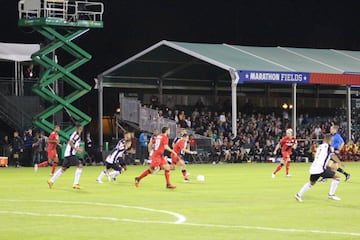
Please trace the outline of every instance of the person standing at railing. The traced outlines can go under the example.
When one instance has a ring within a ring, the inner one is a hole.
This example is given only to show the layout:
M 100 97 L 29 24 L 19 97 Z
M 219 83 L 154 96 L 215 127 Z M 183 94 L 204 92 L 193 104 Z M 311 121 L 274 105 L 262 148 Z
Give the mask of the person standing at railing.
M 146 160 L 146 156 L 148 156 L 148 142 L 149 142 L 147 134 L 145 132 L 141 132 L 139 136 L 140 153 L 140 163 L 143 164 L 144 164 Z
M 32 130 L 31 128 L 26 131 L 25 130 L 24 137 L 24 157 L 23 162 L 24 166 L 31 166 L 32 157 L 33 149 L 34 138 L 33 135 Z
M 15 167 L 20 167 L 20 162 L 21 156 L 23 152 L 24 143 L 22 138 L 19 136 L 19 132 L 17 131 L 16 130 L 13 134 L 13 138 L 11 143 L 11 147 L 12 159 L 14 161 Z
M 2 156 L 10 158 L 11 154 L 11 145 L 8 135 L 5 135 L 3 139 L 2 139 L 0 144 L 1 148 L 1 154 Z

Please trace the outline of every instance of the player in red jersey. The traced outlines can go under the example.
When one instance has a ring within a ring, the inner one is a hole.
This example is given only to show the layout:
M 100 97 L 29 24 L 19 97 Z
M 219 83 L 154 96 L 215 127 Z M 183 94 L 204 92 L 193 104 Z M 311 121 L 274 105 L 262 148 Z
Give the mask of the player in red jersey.
M 60 127 L 59 125 L 55 125 L 54 130 L 49 136 L 48 139 L 48 146 L 47 148 L 48 160 L 43 162 L 39 164 L 35 164 L 34 168 L 35 172 L 37 171 L 39 167 L 45 167 L 52 164 L 51 176 L 52 175 L 53 175 L 55 171 L 59 161 L 57 152 L 56 148 L 57 146 L 61 146 L 59 142 L 59 135 Z
M 291 154 L 293 149 L 296 149 L 297 145 L 297 140 L 293 135 L 293 130 L 291 129 L 287 129 L 286 132 L 286 136 L 282 138 L 278 144 L 277 144 L 273 153 L 275 155 L 278 149 L 281 147 L 282 158 L 281 163 L 280 163 L 272 174 L 272 178 L 275 178 L 277 172 L 281 170 L 281 169 L 284 165 L 286 162 L 286 176 L 288 177 L 292 176 L 289 174 L 290 162 L 291 162 L 290 157 Z
M 151 163 L 149 169 L 145 170 L 140 176 L 136 177 L 135 178 L 135 186 L 138 187 L 141 180 L 143 178 L 157 170 L 159 167 L 164 170 L 164 173 L 166 181 L 166 188 L 173 189 L 177 187 L 170 184 L 170 166 L 167 162 L 164 156 L 164 151 L 166 150 L 170 152 L 175 154 L 175 156 L 177 156 L 176 152 L 170 148 L 168 144 L 169 140 L 168 137 L 170 133 L 170 129 L 167 127 L 163 127 L 162 130 L 162 134 L 157 135 L 154 139 L 154 141 L 149 142 L 149 148 L 151 149 L 154 144 L 154 150 L 151 157 Z
M 181 166 L 182 172 L 182 174 L 184 178 L 184 182 L 189 182 L 187 170 L 186 172 L 186 165 L 182 157 L 184 156 L 184 153 L 193 154 L 197 154 L 197 152 L 195 151 L 191 151 L 186 147 L 189 140 L 189 136 L 187 134 L 183 134 L 181 138 L 174 144 L 173 149 L 176 153 L 178 155 L 176 155 L 172 153 L 171 156 L 171 170 L 175 170 L 175 168 L 177 164 Z

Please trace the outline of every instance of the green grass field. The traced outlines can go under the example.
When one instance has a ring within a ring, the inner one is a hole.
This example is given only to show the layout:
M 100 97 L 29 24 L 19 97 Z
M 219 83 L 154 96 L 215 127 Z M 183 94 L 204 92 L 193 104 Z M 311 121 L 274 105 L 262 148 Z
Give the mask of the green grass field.
M 299 203 L 294 199 L 294 195 L 308 179 L 309 164 L 303 163 L 292 164 L 291 171 L 292 177 L 287 179 L 283 168 L 274 180 L 270 176 L 276 164 L 258 164 L 188 165 L 188 170 L 191 174 L 192 183 L 183 183 L 179 168 L 171 174 L 172 182 L 178 188 L 174 190 L 166 190 L 163 172 L 145 177 L 138 188 L 134 187 L 134 177 L 144 170 L 145 166 L 129 166 L 128 171 L 118 177 L 117 183 L 110 183 L 104 178 L 104 184 L 98 184 L 94 181 L 103 167 L 85 167 L 80 182 L 82 190 L 71 189 L 75 168 L 71 168 L 55 182 L 53 189 L 49 189 L 46 182 L 49 177 L 50 168 L 42 168 L 35 174 L 32 168 L 0 168 L 0 239 L 69 239 L 173 239 L 201 240 L 216 239 L 226 240 L 233 239 L 338 239 L 360 239 L 360 179 L 360 163 L 346 163 L 346 168 L 352 175 L 350 182 L 341 181 L 336 195 L 343 199 L 337 202 L 327 199 L 330 182 L 318 183 L 303 196 L 304 203 Z M 202 183 L 195 181 L 198 174 L 204 175 L 206 180 Z

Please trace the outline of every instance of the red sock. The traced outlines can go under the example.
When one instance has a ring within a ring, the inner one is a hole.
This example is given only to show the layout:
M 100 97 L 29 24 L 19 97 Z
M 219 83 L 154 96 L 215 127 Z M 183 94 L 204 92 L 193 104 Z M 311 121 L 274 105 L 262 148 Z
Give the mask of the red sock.
M 53 161 L 52 169 L 51 173 L 54 174 L 56 169 L 58 165 L 58 163 L 54 162 Z
M 279 171 L 280 171 L 283 165 L 284 164 L 279 164 L 275 170 L 274 173 L 275 174 Z
M 147 176 L 147 175 L 151 173 L 152 172 L 148 169 L 144 171 L 138 178 L 139 181 L 143 178 Z
M 185 168 L 184 170 L 183 168 L 182 173 L 183 177 L 186 178 L 187 173 Z
M 166 183 L 167 185 L 171 185 L 170 180 L 170 171 L 169 170 L 165 170 L 164 173 L 166 179 Z
M 290 166 L 290 161 L 287 161 L 286 166 L 286 175 L 288 175 Z
M 45 161 L 39 164 L 38 163 L 38 167 L 45 167 L 49 165 L 48 161 Z

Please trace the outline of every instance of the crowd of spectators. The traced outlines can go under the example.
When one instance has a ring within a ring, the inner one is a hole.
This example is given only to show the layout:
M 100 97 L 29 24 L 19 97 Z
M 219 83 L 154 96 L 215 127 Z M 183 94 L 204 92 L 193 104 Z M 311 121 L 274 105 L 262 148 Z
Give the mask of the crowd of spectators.
M 232 135 L 232 118 L 230 112 L 220 111 L 212 111 L 208 109 L 195 107 L 190 111 L 174 110 L 166 108 L 162 109 L 158 109 L 160 117 L 168 118 L 176 121 L 180 128 L 190 129 L 197 134 L 211 138 L 212 146 L 209 156 L 213 162 L 230 162 L 259 161 L 264 162 L 275 159 L 281 155 L 280 152 L 274 156 L 272 153 L 279 139 L 284 135 L 287 128 L 291 128 L 291 119 L 290 115 L 287 111 L 277 112 L 274 111 L 269 113 L 252 111 L 242 111 L 237 113 L 237 136 Z M 353 131 L 350 141 L 347 138 L 346 114 L 337 112 L 335 116 L 320 117 L 307 114 L 298 114 L 296 134 L 299 143 L 297 149 L 292 153 L 292 161 L 312 161 L 317 147 L 325 133 L 329 133 L 330 127 L 335 124 L 340 126 L 339 132 L 342 136 L 346 143 L 342 152 L 342 156 L 343 160 L 351 160 L 355 161 L 360 160 L 360 132 L 357 130 Z M 355 116 L 354 122 L 359 122 L 360 116 Z
M 33 132 L 31 128 L 24 131 L 22 135 L 17 131 L 13 131 L 13 135 L 11 138 L 7 135 L 4 136 L 0 142 L 1 156 L 8 157 L 10 165 L 15 165 L 16 167 L 25 166 L 32 166 L 36 163 L 40 163 L 43 159 L 46 160 L 47 156 L 46 150 L 47 138 L 42 131 Z
M 188 129 L 195 133 L 211 139 L 211 146 L 207 152 L 206 156 L 207 160 L 215 163 L 234 162 L 247 162 L 251 161 L 264 162 L 273 161 L 281 156 L 280 152 L 275 155 L 273 153 L 275 147 L 281 137 L 285 135 L 286 129 L 291 127 L 291 122 L 290 115 L 285 111 L 281 112 L 249 111 L 247 110 L 238 112 L 237 117 L 237 134 L 235 137 L 232 132 L 232 117 L 230 112 L 224 111 L 213 111 L 205 107 L 195 107 L 189 111 L 165 108 L 163 109 L 157 108 L 160 117 L 171 119 L 175 121 L 180 128 Z M 353 129 L 351 139 L 347 140 L 347 133 L 346 114 L 342 112 L 336 112 L 335 116 L 321 117 L 308 114 L 298 114 L 296 134 L 299 143 L 297 149 L 295 149 L 291 157 L 293 161 L 301 162 L 304 161 L 312 161 L 317 147 L 325 133 L 329 133 L 330 128 L 334 123 L 340 126 L 339 132 L 346 143 L 341 152 L 342 160 L 356 161 L 360 160 L 360 133 L 359 129 Z M 42 131 L 37 131 L 34 135 L 32 129 L 28 129 L 22 134 L 15 130 L 12 137 L 5 135 L 0 142 L 0 154 L 9 158 L 10 164 L 17 166 L 32 166 L 37 163 L 47 160 L 47 154 L 46 150 L 47 142 L 47 138 Z M 91 158 L 99 158 L 96 153 L 92 148 L 93 144 L 89 132 L 85 139 L 85 146 Z M 353 119 L 353 123 L 360 122 L 360 114 Z M 134 152 L 136 147 L 134 134 L 132 134 Z M 135 154 L 129 154 L 130 159 L 136 159 Z M 193 140 L 192 149 L 196 148 L 195 140 Z M 142 163 L 146 156 L 141 156 Z
M 0 141 L 0 156 L 8 158 L 8 165 L 17 167 L 26 166 L 33 166 L 47 160 L 47 150 L 48 138 L 43 132 L 36 129 L 29 128 L 21 134 L 17 131 L 14 131 L 12 136 L 4 135 Z M 85 153 L 83 157 L 87 163 L 93 163 L 97 160 L 95 163 L 99 162 L 102 158 L 98 156 L 97 152 L 93 145 L 93 141 L 90 134 L 91 133 L 87 133 L 84 140 L 85 149 Z M 58 154 L 61 158 L 61 149 L 58 149 Z

